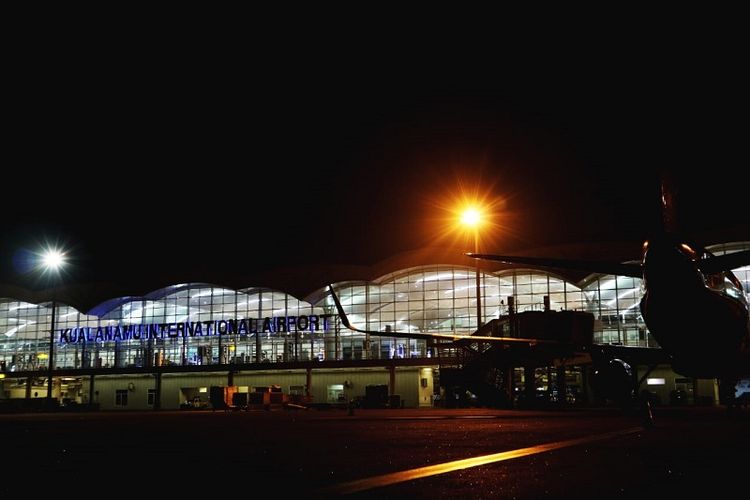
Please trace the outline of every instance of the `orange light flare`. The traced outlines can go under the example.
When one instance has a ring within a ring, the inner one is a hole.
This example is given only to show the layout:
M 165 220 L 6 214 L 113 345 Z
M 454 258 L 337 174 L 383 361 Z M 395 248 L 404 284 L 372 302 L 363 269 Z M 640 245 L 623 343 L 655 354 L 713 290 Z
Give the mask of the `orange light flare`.
M 465 226 L 473 228 L 477 228 L 482 221 L 481 212 L 479 208 L 469 207 L 462 213 L 461 218 L 461 223 Z
M 435 244 L 463 249 L 463 251 L 475 251 L 475 243 L 478 243 L 479 251 L 496 251 L 499 243 L 512 232 L 509 225 L 511 216 L 506 209 L 506 199 L 495 194 L 490 185 L 484 192 L 475 187 L 469 187 L 460 181 L 457 189 L 445 189 L 438 198 L 429 201 L 436 216 L 429 221 L 430 227 L 429 233 L 435 235 Z

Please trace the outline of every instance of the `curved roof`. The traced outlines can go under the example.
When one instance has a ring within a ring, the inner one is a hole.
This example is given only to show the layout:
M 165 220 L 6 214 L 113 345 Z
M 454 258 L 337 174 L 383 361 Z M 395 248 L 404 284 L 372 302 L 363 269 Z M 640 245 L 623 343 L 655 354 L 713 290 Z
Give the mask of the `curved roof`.
M 105 315 L 111 311 L 129 302 L 136 300 L 142 299 L 142 297 L 130 296 L 125 296 L 111 299 L 103 302 L 95 306 L 88 311 L 88 314 L 94 316 L 101 317 Z
M 193 282 L 189 283 L 181 283 L 160 288 L 144 295 L 143 298 L 149 300 L 156 300 L 178 293 L 183 290 L 191 289 L 210 288 L 227 288 L 220 285 L 201 282 Z
M 427 267 L 458 266 L 473 270 L 477 263 L 463 254 L 465 249 L 453 247 L 426 247 L 404 252 L 369 266 L 302 266 L 271 270 L 248 277 L 240 284 L 241 277 L 233 278 L 234 283 L 216 284 L 201 282 L 180 283 L 149 290 L 134 290 L 132 286 L 125 287 L 107 283 L 78 284 L 58 287 L 54 289 L 35 291 L 12 285 L 0 285 L 0 296 L 37 304 L 55 299 L 88 314 L 100 316 L 126 302 L 140 299 L 155 300 L 189 287 L 203 287 L 222 288 L 248 294 L 263 290 L 277 291 L 314 304 L 329 283 L 377 283 L 408 272 L 412 269 Z M 548 256 L 557 258 L 606 259 L 622 262 L 640 258 L 641 243 L 629 242 L 562 245 L 541 248 L 513 253 L 520 256 Z M 478 262 L 483 272 L 497 276 L 504 270 L 521 269 L 529 266 L 503 264 L 495 262 Z M 563 271 L 555 276 L 571 283 L 581 283 L 594 277 L 584 272 Z M 733 241 L 722 244 L 731 247 L 750 244 Z M 263 285 L 248 288 L 247 283 L 258 283 Z

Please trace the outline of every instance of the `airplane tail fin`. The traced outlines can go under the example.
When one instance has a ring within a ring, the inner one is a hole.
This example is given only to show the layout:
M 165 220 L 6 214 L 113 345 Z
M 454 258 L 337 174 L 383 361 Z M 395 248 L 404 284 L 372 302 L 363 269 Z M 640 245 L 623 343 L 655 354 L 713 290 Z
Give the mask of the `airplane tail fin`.
M 661 205 L 661 224 L 659 233 L 661 236 L 670 235 L 679 239 L 685 236 L 685 228 L 682 223 L 681 218 L 688 220 L 685 213 L 686 207 L 681 205 L 682 201 L 699 196 L 701 187 L 699 179 L 694 179 L 689 183 L 690 179 L 683 175 L 678 183 L 675 173 L 667 171 L 660 174 Z M 727 271 L 750 264 L 750 249 L 739 252 L 707 258 L 700 258 L 697 263 L 700 270 L 704 273 L 710 274 L 722 271 Z
M 334 290 L 333 285 L 329 284 L 329 290 L 332 298 L 335 304 L 337 311 L 342 322 L 346 328 L 354 331 L 366 333 L 356 328 L 351 324 L 345 311 L 337 295 Z
M 678 215 L 679 205 L 679 196 L 678 185 L 672 173 L 668 172 L 663 172 L 660 176 L 659 184 L 660 190 L 660 207 L 661 217 L 659 229 L 662 234 L 674 234 L 679 232 L 679 219 Z

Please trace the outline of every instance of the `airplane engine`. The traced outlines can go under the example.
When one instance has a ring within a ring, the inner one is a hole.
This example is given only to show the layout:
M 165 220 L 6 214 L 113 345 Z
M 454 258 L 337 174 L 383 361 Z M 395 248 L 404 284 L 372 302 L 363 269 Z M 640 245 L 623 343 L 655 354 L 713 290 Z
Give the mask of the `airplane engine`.
M 595 366 L 592 379 L 592 387 L 598 399 L 603 402 L 607 400 L 611 401 L 623 407 L 629 406 L 632 401 L 634 387 L 633 374 L 632 368 L 628 363 L 620 359 L 615 358 L 609 360 L 598 366 Z

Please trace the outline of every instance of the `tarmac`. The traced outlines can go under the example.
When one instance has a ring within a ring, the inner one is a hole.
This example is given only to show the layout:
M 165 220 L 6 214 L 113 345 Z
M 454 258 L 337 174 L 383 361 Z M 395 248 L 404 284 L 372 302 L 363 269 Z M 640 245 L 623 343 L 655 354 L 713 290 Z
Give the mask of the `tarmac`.
M 656 407 L 654 425 L 645 427 L 642 416 L 624 414 L 616 409 L 587 409 L 552 411 L 473 409 L 316 410 L 294 409 L 244 412 L 199 411 L 0 414 L 6 475 L 0 481 L 0 492 L 83 492 L 85 499 L 120 490 L 135 495 L 140 491 L 169 494 L 259 495 L 264 491 L 302 498 L 326 498 L 345 496 L 357 498 L 650 498 L 702 494 L 716 496 L 746 487 L 747 461 L 750 451 L 750 411 L 727 412 L 725 408 Z

